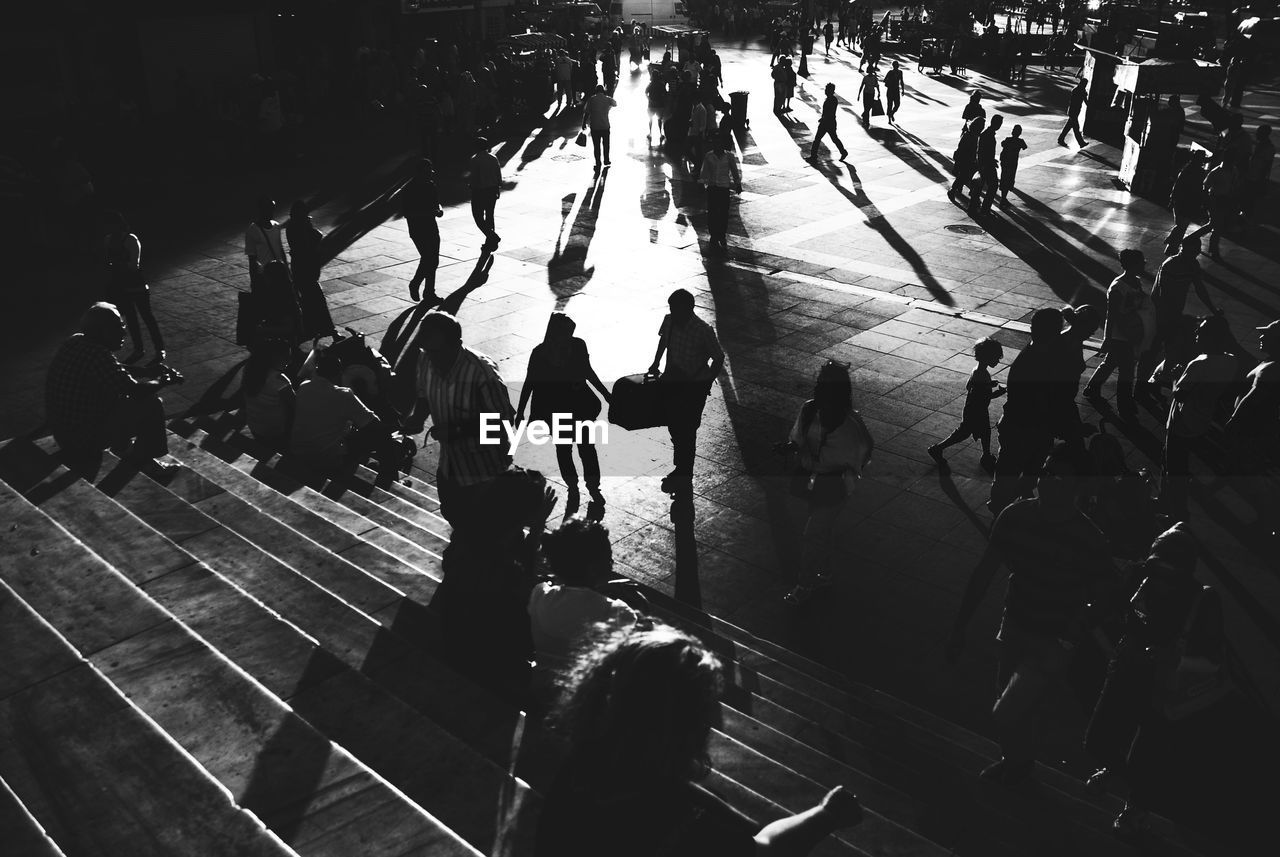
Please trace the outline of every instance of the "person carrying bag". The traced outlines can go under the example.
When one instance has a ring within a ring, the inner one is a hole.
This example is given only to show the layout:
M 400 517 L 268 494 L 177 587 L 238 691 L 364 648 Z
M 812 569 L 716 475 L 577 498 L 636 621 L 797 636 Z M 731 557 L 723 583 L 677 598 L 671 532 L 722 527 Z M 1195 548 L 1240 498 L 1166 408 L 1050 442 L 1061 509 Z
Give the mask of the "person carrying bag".
M 835 524 L 874 450 L 874 441 L 861 417 L 852 406 L 852 388 L 847 365 L 829 360 L 819 371 L 812 398 L 802 406 L 787 441 L 776 446 L 779 451 L 796 451 L 798 465 L 792 477 L 792 492 L 808 503 L 808 513 L 802 537 L 802 553 L 798 584 L 783 598 L 789 605 L 798 606 L 807 602 L 818 588 L 831 585 L 834 578 L 831 568 Z

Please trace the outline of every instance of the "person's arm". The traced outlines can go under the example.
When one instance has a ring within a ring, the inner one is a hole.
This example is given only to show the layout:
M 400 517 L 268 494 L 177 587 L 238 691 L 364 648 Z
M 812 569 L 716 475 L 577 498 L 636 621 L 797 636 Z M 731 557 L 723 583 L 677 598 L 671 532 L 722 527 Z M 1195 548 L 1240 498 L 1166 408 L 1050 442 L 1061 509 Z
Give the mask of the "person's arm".
M 725 354 L 716 334 L 714 328 L 708 327 L 711 340 L 710 345 L 712 349 L 711 364 L 705 379 L 710 385 L 717 378 L 723 368 L 725 360 Z
M 1203 305 L 1207 308 L 1215 315 L 1221 316 L 1224 313 L 1221 307 L 1213 304 L 1210 299 L 1209 294 L 1203 279 L 1201 271 L 1197 267 L 1194 271 L 1192 277 L 1192 284 L 1196 295 Z
M 738 193 L 742 193 L 742 177 L 741 170 L 736 157 L 732 152 L 729 152 L 729 166 L 734 185 Z
M 415 435 L 420 433 L 424 430 L 426 421 L 430 414 L 430 407 L 426 395 L 425 374 L 427 357 L 420 349 L 417 357 L 418 367 L 416 390 L 416 399 L 410 413 L 404 418 L 403 432 L 407 435 Z
M 606 403 L 611 403 L 611 392 L 599 377 L 587 356 L 585 363 L 585 376 L 587 381 L 598 390 Z
M 965 631 L 975 611 L 983 599 L 1003 561 L 1001 554 L 994 541 L 997 527 L 993 527 L 993 540 L 989 541 L 983 555 L 972 571 L 947 645 L 947 660 L 954 663 L 963 649 L 965 642 Z
M 755 834 L 756 854 L 762 857 L 801 857 L 810 853 L 822 839 L 838 830 L 854 826 L 860 823 L 863 815 L 861 806 L 856 796 L 842 786 L 837 786 L 826 794 L 820 804 L 800 813 L 772 822 Z
M 528 367 L 516 408 L 515 424 L 523 423 L 525 410 L 534 389 L 534 365 L 532 356 L 529 367 Z
M 670 323 L 669 315 L 664 321 L 660 329 L 659 341 L 653 362 L 648 370 L 649 374 L 658 374 L 661 360 L 666 350 L 667 342 L 667 335 Z

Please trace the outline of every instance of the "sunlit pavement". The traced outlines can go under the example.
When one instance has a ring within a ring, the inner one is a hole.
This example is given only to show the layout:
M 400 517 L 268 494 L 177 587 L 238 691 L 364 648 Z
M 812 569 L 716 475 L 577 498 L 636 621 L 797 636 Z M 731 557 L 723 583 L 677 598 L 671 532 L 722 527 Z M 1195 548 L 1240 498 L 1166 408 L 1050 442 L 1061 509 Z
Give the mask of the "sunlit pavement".
M 990 522 L 976 443 L 950 449 L 951 476 L 942 478 L 924 448 L 948 434 L 959 419 L 973 340 L 990 334 L 1005 343 L 1005 367 L 1025 342 L 1026 321 L 1036 308 L 1100 299 L 1124 247 L 1142 247 L 1154 271 L 1170 221 L 1165 209 L 1117 188 L 1118 150 L 1095 142 L 1080 150 L 1055 144 L 1071 75 L 1030 69 L 1027 84 L 1014 88 L 979 75 L 925 77 L 904 57 L 908 90 L 895 129 L 880 117 L 866 130 L 846 105 L 838 130 L 851 155 L 841 164 L 827 148 L 813 164 L 804 161 L 827 81 L 850 103 L 858 86 L 857 56 L 843 49 L 813 56 L 786 117 L 772 115 L 768 55 L 755 45 L 718 42 L 727 91 L 750 90 L 750 131 L 739 139 L 745 192 L 733 203 L 728 254 L 707 254 L 703 191 L 646 136 L 645 74 L 624 74 L 613 115 L 612 166 L 596 178 L 589 149 L 574 145 L 581 114 L 553 117 L 529 136 L 499 146 L 507 185 L 497 206 L 498 249 L 487 282 L 460 300 L 465 342 L 497 360 L 514 399 L 549 312 L 561 308 L 575 319 L 606 382 L 649 365 L 669 291 L 687 287 L 719 331 L 729 361 L 703 417 L 692 511 L 673 505 L 656 483 L 671 466 L 666 431 L 614 432 L 602 452 L 609 524 L 619 569 L 888 691 L 987 732 L 1001 586 L 994 587 L 973 624 L 966 659 L 953 668 L 942 659 L 942 645 Z M 874 459 L 842 521 L 836 586 L 815 603 L 796 611 L 780 601 L 794 580 L 803 507 L 787 493 L 785 463 L 768 448 L 783 436 L 827 357 L 851 364 L 856 402 L 878 443 Z M 244 357 L 233 343 L 237 291 L 248 287 L 239 214 L 213 232 L 181 236 L 153 250 L 154 304 L 188 384 L 165 392 L 171 414 L 191 406 Z M 411 310 L 406 285 L 417 259 L 404 224 L 373 205 L 367 225 L 351 211 L 373 199 L 406 155 L 372 164 L 327 166 L 358 174 L 370 194 L 324 194 L 316 218 L 322 229 L 358 236 L 324 271 L 334 321 L 378 337 Z M 1267 699 L 1279 699 L 1280 595 L 1274 557 L 1264 559 L 1238 537 L 1253 510 L 1203 464 L 1193 526 L 1209 550 L 1200 571 L 1223 594 L 1231 638 Z M 963 103 L 976 85 L 1009 128 L 1019 122 L 1028 142 L 1009 207 L 974 220 L 945 197 Z M 1246 246 L 1223 240 L 1223 265 L 1204 260 L 1207 282 L 1245 347 L 1257 351 L 1253 326 L 1280 316 L 1275 225 L 1271 222 Z M 481 247 L 456 171 L 449 171 L 438 292 L 446 297 L 471 276 Z M 4 436 L 38 426 L 44 364 L 57 337 L 5 359 Z M 1118 428 L 1134 469 L 1152 464 L 1162 432 L 1159 414 L 1143 413 L 1140 425 Z M 1246 125 L 1276 120 L 1280 98 L 1271 86 L 1246 98 Z M 559 479 L 551 448 L 524 445 L 516 461 Z M 1073 765 L 1079 722 L 1067 716 L 1054 746 Z M 332 173 L 308 178 L 305 169 L 290 176 L 297 187 L 332 187 Z M 434 447 L 419 454 L 420 476 L 434 473 Z M 1206 140 L 1206 126 L 1193 114 L 1191 138 Z M 255 192 L 236 185 L 245 210 Z M 79 307 L 62 307 L 68 329 Z

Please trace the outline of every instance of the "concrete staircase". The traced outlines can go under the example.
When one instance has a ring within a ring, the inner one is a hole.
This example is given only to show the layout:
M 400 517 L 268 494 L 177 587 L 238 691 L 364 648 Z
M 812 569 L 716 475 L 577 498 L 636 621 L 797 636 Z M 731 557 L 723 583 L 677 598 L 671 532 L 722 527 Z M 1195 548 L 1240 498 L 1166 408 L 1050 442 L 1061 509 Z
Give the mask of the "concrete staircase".
M 0 837 L 5 855 L 297 855 L 320 857 L 529 853 L 541 798 L 563 753 L 559 742 L 497 693 L 456 672 L 439 657 L 438 629 L 428 605 L 436 589 L 449 530 L 430 484 L 378 484 L 367 469 L 339 487 L 300 471 L 223 420 L 174 423 L 169 450 L 188 467 L 160 482 L 109 455 L 91 481 L 66 469 L 50 439 L 17 439 L 0 446 L 0 645 L 7 662 L 0 672 Z M 825 841 L 818 853 L 828 855 L 1112 856 L 1136 853 L 1108 832 L 1117 799 L 1086 800 L 1077 781 L 1041 766 L 1037 785 L 1015 794 L 977 780 L 976 773 L 998 755 L 991 742 L 650 590 L 659 615 L 705 638 L 731 664 L 732 679 L 711 749 L 716 770 L 706 785 L 761 823 L 807 807 L 837 782 L 854 789 L 868 810 L 865 823 Z M 1154 853 L 1183 856 L 1226 853 L 1159 819 Z

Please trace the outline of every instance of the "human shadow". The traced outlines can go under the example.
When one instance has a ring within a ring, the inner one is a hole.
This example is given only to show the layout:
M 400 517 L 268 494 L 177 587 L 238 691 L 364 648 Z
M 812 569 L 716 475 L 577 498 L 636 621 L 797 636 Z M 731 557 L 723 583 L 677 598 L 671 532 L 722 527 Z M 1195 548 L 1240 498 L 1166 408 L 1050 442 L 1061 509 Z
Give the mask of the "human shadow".
M 571 228 L 568 218 L 576 199 L 576 193 L 571 193 L 562 198 L 562 221 L 551 259 L 547 263 L 548 286 L 556 297 L 555 309 L 559 311 L 566 307 L 570 299 L 584 288 L 594 276 L 595 266 L 585 264 L 595 232 L 608 174 L 607 170 L 598 173 L 580 201 Z
M 933 300 L 945 306 L 954 306 L 956 301 L 931 271 L 926 261 L 892 225 L 863 190 L 856 168 L 851 164 L 845 164 L 852 182 L 852 187 L 846 187 L 842 179 L 843 171 L 838 164 L 820 164 L 816 167 L 842 195 L 867 216 L 867 226 L 880 234 L 898 256 L 908 263 Z
M 357 241 L 396 214 L 396 196 L 412 177 L 417 167 L 418 159 L 410 157 L 405 159 L 389 170 L 373 176 L 365 187 L 354 196 L 355 202 L 339 216 L 320 244 L 320 256 L 322 264 L 328 264 Z
M 676 550 L 674 580 L 674 596 L 676 600 L 696 609 L 702 609 L 702 593 L 698 574 L 699 568 L 697 545 L 694 529 L 694 503 L 691 495 L 679 494 L 673 498 L 669 513 L 674 529 Z
M 181 416 L 188 417 L 203 415 L 224 411 L 239 405 L 241 401 L 241 393 L 239 388 L 229 396 L 226 392 L 248 362 L 247 357 L 234 364 L 207 388 L 197 401 L 192 404 Z
M 1248 306 L 1267 318 L 1280 318 L 1280 306 L 1268 303 L 1234 285 L 1206 268 L 1201 271 L 1205 281 L 1216 289 L 1230 296 L 1239 302 Z M 1224 261 L 1216 264 L 1236 275 L 1270 292 L 1274 286 L 1259 278 L 1248 273 L 1240 267 Z
M 424 316 L 436 307 L 457 317 L 466 297 L 487 282 L 495 260 L 492 250 L 486 246 L 482 251 L 466 281 L 446 297 L 435 301 L 423 301 L 406 309 L 392 321 L 381 341 L 379 350 L 392 367 L 397 367 L 401 357 L 417 335 L 418 328 Z

